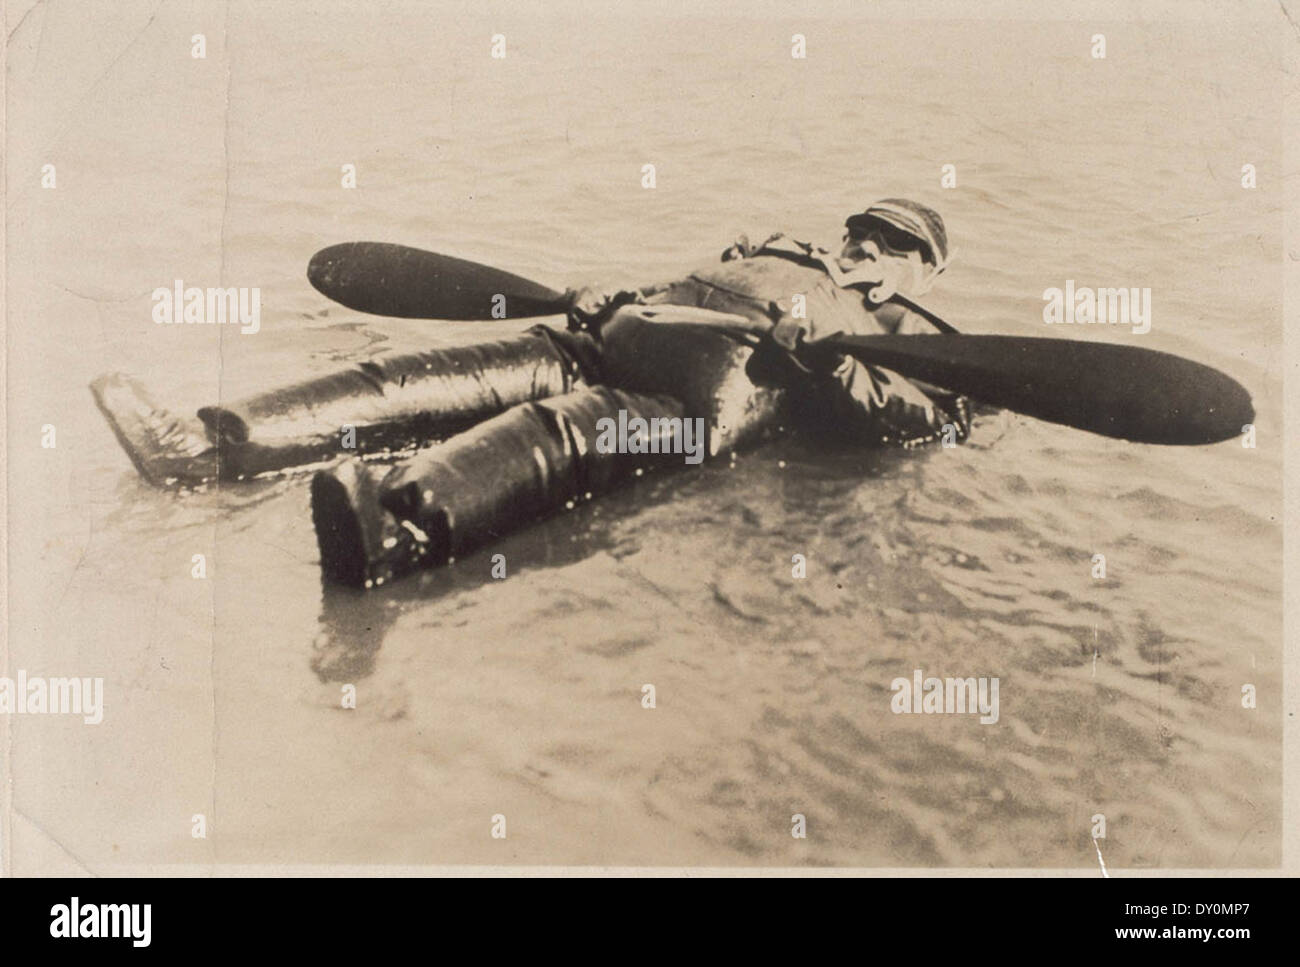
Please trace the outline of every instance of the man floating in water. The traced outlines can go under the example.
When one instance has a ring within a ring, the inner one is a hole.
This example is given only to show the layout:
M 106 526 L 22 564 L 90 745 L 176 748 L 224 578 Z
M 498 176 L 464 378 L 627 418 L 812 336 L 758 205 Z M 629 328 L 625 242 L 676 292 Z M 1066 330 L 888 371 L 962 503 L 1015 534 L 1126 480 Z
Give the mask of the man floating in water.
M 894 373 L 823 349 L 821 341 L 838 334 L 903 334 L 935 331 L 929 321 L 892 297 L 923 295 L 946 266 L 949 252 L 943 222 L 936 212 L 915 202 L 889 198 L 849 217 L 840 254 L 776 235 L 754 248 L 743 238 L 725 252 L 722 261 L 673 282 L 614 293 L 571 291 L 568 332 L 538 326 L 514 342 L 534 348 L 524 354 L 528 398 L 398 466 L 378 480 L 359 460 L 317 475 L 313 483 L 313 511 L 326 574 L 347 584 L 377 585 L 419 566 L 439 565 L 520 525 L 682 454 L 681 438 L 654 438 L 691 420 L 704 428 L 703 450 L 710 456 L 745 445 L 789 420 L 872 445 L 934 442 L 945 429 L 961 440 L 970 426 L 966 399 L 911 383 Z M 613 420 L 643 428 L 650 438 L 622 448 L 601 445 Z M 518 386 L 520 371 L 507 369 L 476 374 L 495 385 Z M 736 329 L 758 337 L 752 344 L 736 340 Z M 536 379 L 558 363 L 558 374 Z
M 573 505 L 653 468 L 732 452 L 788 425 L 844 437 L 859 445 L 955 444 L 970 432 L 967 398 L 919 381 L 931 379 L 996 406 L 1127 441 L 1180 445 L 1216 443 L 1252 429 L 1253 405 L 1245 388 L 1218 370 L 1167 353 L 1099 343 L 1000 335 L 962 335 L 911 300 L 932 285 L 952 257 L 942 219 L 931 208 L 905 199 L 884 199 L 849 217 L 839 254 L 776 234 L 755 248 L 742 237 L 716 262 L 669 283 L 605 294 L 589 289 L 561 293 L 488 266 L 387 243 L 344 243 L 316 253 L 307 272 L 314 286 L 345 306 L 382 315 L 464 320 L 568 314 L 566 330 L 539 325 L 512 337 L 435 351 L 382 356 L 338 372 L 178 418 L 153 404 L 134 380 L 111 374 L 91 384 L 96 401 L 141 474 L 159 484 L 236 480 L 356 455 L 416 454 L 383 473 L 355 458 L 316 473 L 311 503 L 324 571 L 333 580 L 357 586 L 378 585 L 416 568 L 439 565 L 546 514 Z

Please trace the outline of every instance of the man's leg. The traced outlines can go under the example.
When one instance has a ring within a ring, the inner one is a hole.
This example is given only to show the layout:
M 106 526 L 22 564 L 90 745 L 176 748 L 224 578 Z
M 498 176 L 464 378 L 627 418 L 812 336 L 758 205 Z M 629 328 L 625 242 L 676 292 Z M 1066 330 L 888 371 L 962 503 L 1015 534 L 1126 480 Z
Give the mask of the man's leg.
M 648 468 L 685 465 L 681 446 L 674 446 L 672 432 L 682 433 L 684 406 L 676 398 L 595 387 L 540 401 L 520 404 L 384 472 L 356 460 L 316 474 L 312 482 L 312 512 L 325 575 L 334 582 L 369 588 L 383 584 L 419 568 L 436 566 L 573 503 L 600 494 Z M 646 421 L 647 435 L 637 454 L 612 446 L 605 419 L 632 426 L 638 418 Z
M 91 386 L 98 403 L 136 466 L 153 482 L 199 483 L 215 478 L 236 479 L 318 463 L 342 453 L 370 454 L 401 451 L 443 439 L 520 402 L 562 394 L 595 378 L 597 350 L 592 338 L 538 326 L 521 335 L 489 343 L 380 358 L 335 373 L 229 403 L 201 408 L 196 419 L 181 419 L 157 407 L 135 382 L 119 375 L 102 377 Z

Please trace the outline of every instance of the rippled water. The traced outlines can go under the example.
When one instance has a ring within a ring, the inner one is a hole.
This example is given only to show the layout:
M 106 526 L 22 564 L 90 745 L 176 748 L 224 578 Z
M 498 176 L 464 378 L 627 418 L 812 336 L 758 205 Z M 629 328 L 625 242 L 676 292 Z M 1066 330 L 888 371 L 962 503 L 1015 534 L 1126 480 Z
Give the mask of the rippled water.
M 1261 867 L 1281 861 L 1281 34 L 1268 23 L 1140 24 L 573 17 L 543 22 L 469 6 L 276 3 L 34 9 L 11 39 L 9 131 L 9 668 L 105 677 L 105 723 L 13 717 L 15 870 L 283 862 L 1045 866 L 1097 868 L 1092 816 L 1105 814 L 1108 867 Z M 726 463 L 647 481 L 380 594 L 321 589 L 303 477 L 176 496 L 137 478 L 90 400 L 88 380 L 111 368 L 133 372 L 176 409 L 190 409 L 391 349 L 455 344 L 519 327 L 358 318 L 309 288 L 303 270 L 315 249 L 350 238 L 398 241 L 488 262 L 554 285 L 659 281 L 718 254 L 740 230 L 835 240 L 843 214 L 886 195 L 913 195 L 942 208 L 960 256 L 928 303 L 965 331 L 1103 339 L 1177 352 L 1227 370 L 1256 396 L 1260 445 L 1180 449 L 1130 445 L 1003 414 L 982 416 L 969 446 L 917 454 L 826 452 L 799 438 L 774 442 Z M 262 287 L 262 332 L 153 326 L 148 293 L 173 281 Z M 1152 287 L 1153 331 L 1044 328 L 1041 292 L 1064 283 Z M 890 714 L 891 680 L 925 674 L 1000 678 L 1000 718 Z M 34 188 L 34 170 L 56 164 L 58 190 Z M 339 710 L 340 684 L 356 684 L 359 708 Z M 506 582 L 487 577 L 494 552 L 511 562 Z M 939 165 L 957 165 L 958 188 L 939 190 Z M 342 163 L 358 165 L 359 189 L 339 188 Z M 493 32 L 507 34 L 508 58 L 486 56 Z M 809 58 L 789 57 L 791 33 L 807 34 Z M 192 60 L 187 37 L 205 32 L 209 56 Z M 56 450 L 34 445 L 45 423 L 57 425 Z M 208 555 L 209 579 L 191 579 L 191 555 Z M 1087 56 L 1095 31 L 1107 33 L 1107 59 Z M 206 841 L 189 836 L 193 813 L 211 823 Z M 658 188 L 639 187 L 645 162 L 657 164 Z M 1259 189 L 1241 189 L 1245 162 L 1258 167 Z M 791 579 L 794 553 L 807 555 L 808 578 Z M 808 839 L 791 838 L 792 814 L 807 817 Z M 1259 709 L 1240 707 L 1245 683 L 1258 688 Z M 504 842 L 488 835 L 496 813 L 509 821 Z M 1107 555 L 1107 579 L 1091 578 L 1095 553 Z M 640 707 L 644 683 L 656 686 L 657 708 Z

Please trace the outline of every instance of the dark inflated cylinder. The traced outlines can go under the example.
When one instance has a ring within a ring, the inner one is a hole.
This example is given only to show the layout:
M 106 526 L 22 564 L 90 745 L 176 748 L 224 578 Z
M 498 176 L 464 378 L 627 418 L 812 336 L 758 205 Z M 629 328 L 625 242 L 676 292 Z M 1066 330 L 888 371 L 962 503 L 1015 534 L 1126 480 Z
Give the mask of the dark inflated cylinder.
M 325 576 L 333 581 L 368 587 L 383 583 L 422 566 L 437 566 L 564 507 L 608 490 L 646 468 L 687 465 L 683 439 L 683 405 L 673 397 L 632 393 L 599 387 L 515 407 L 392 469 L 377 485 L 372 470 L 357 460 L 317 475 L 313 483 L 313 513 Z M 648 433 L 635 447 L 645 452 L 604 452 L 603 442 L 616 444 L 620 410 L 627 425 L 644 419 Z
M 380 499 L 385 508 L 423 531 L 447 534 L 448 545 L 437 550 L 450 557 L 501 537 L 525 523 L 558 510 L 566 504 L 602 492 L 639 470 L 671 463 L 684 464 L 681 452 L 640 453 L 602 452 L 598 445 L 602 419 L 618 420 L 621 409 L 629 421 L 639 418 L 659 424 L 683 417 L 683 405 L 672 397 L 643 395 L 599 387 L 517 407 L 399 466 L 382 483 Z M 646 449 L 671 451 L 674 447 L 650 440 Z
M 640 392 L 669 393 L 683 401 L 689 416 L 704 418 L 708 432 L 708 452 L 710 456 L 751 444 L 784 417 L 787 396 L 770 376 L 770 360 L 757 358 L 752 347 L 723 333 L 695 327 L 687 322 L 655 321 L 654 314 L 668 308 L 679 308 L 688 321 L 691 307 L 633 306 L 621 308 L 602 330 L 602 373 L 605 383 Z
M 378 494 L 379 474 L 359 459 L 352 459 L 331 470 L 314 475 L 311 487 L 311 510 L 320 553 L 323 576 L 327 581 L 357 587 L 373 587 L 420 568 L 430 548 L 428 535 L 418 535 L 381 508 Z
M 345 451 L 344 427 L 354 428 L 354 453 L 371 454 L 400 451 L 445 438 L 517 403 L 564 393 L 583 383 L 582 368 L 572 354 L 560 348 L 554 335 L 535 331 L 512 338 L 479 345 L 383 357 L 354 368 L 220 406 L 205 407 L 197 414 L 224 458 L 223 476 L 245 476 L 319 462 Z

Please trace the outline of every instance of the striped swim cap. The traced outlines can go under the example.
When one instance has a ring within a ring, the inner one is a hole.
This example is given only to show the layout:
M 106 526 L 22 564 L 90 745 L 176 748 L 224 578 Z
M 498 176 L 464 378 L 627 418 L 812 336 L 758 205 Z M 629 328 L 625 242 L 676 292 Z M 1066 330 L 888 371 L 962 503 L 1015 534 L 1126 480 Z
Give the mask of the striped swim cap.
M 942 218 L 936 211 L 922 204 L 906 199 L 889 198 L 875 202 L 864 211 L 850 216 L 844 223 L 849 230 L 865 229 L 875 222 L 884 224 L 907 234 L 921 242 L 921 256 L 938 267 L 944 266 L 949 258 L 948 240 Z

